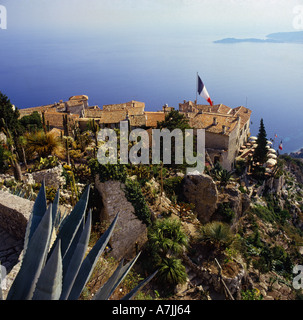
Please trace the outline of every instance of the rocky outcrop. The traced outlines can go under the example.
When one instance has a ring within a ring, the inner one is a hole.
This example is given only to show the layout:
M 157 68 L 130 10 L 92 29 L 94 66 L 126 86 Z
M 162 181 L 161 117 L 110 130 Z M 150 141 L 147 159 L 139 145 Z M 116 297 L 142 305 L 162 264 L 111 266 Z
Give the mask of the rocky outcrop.
M 195 263 L 185 254 L 183 254 L 182 257 L 183 262 L 188 270 L 189 279 L 192 284 L 197 285 L 201 285 L 205 290 L 209 290 L 210 287 L 218 293 L 224 294 L 224 287 L 221 280 L 223 280 L 230 293 L 234 296 L 238 295 L 241 289 L 241 284 L 243 279 L 245 275 L 245 270 L 243 265 L 239 261 L 233 260 L 222 267 L 221 277 L 219 275 L 219 271 L 216 265 L 209 268 L 205 268 Z
M 9 192 L 0 190 L 0 258 L 1 264 L 6 271 L 5 284 L 3 292 L 4 299 L 20 267 L 20 262 L 18 262 L 21 253 L 23 249 L 23 241 L 26 229 L 26 226 L 32 210 L 34 202 L 27 200 L 11 194 Z
M 276 193 L 279 195 L 281 195 L 283 188 L 283 187 L 285 183 L 285 179 L 284 175 L 282 175 L 278 178 L 271 177 L 267 179 L 265 185 L 268 189 L 270 193 Z
M 36 183 L 42 183 L 43 180 L 45 180 L 45 185 L 48 186 L 52 186 L 56 188 L 62 187 L 65 183 L 65 179 L 62 175 L 62 167 L 60 164 L 59 166 L 52 168 L 44 170 L 34 172 L 31 174 L 33 179 Z
M 0 227 L 7 231 L 11 235 L 17 239 L 23 239 L 25 234 L 26 226 L 32 210 L 34 202 L 21 198 L 10 193 L 5 191 L 0 190 Z
M 238 188 L 232 185 L 228 185 L 230 186 L 225 187 L 223 192 L 218 196 L 218 203 L 225 203 L 225 202 L 229 203 L 230 208 L 235 212 L 235 220 L 237 221 L 244 213 L 250 206 L 251 201 L 249 197 L 246 193 L 242 193 Z
M 134 213 L 135 211 L 131 203 L 126 199 L 122 183 L 118 181 L 108 181 L 101 183 L 97 175 L 95 182 L 95 186 L 100 195 L 100 201 L 102 201 L 102 205 L 100 208 L 100 213 L 101 221 L 107 221 L 107 225 L 112 221 L 118 212 L 120 212 L 119 218 L 110 241 L 110 245 L 112 249 L 111 254 L 115 259 L 119 260 L 126 257 L 128 259 L 133 258 L 147 240 L 147 226 L 137 218 Z
M 206 223 L 210 221 L 213 214 L 217 208 L 218 194 L 217 188 L 215 183 L 211 177 L 205 174 L 199 175 L 188 175 L 184 177 L 183 194 L 187 201 L 195 205 L 195 210 L 197 217 L 202 223 Z

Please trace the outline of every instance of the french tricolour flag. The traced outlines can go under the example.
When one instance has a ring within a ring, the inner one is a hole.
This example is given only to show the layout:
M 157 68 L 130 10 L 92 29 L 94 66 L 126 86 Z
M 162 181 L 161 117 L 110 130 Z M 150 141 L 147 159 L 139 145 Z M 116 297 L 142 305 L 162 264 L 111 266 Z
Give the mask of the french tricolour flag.
M 211 106 L 213 105 L 207 90 L 201 79 L 198 74 L 198 92 L 200 96 L 201 96 L 208 101 Z

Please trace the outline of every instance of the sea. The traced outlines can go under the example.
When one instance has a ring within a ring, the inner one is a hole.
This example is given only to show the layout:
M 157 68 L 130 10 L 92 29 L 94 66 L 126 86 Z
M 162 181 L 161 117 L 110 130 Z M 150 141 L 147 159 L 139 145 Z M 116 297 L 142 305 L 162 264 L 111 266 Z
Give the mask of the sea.
M 149 33 L 124 31 L 112 33 L 105 31 L 65 33 L 23 32 L 9 32 L 0 29 L 0 91 L 9 97 L 12 103 L 19 108 L 31 107 L 49 104 L 62 100 L 66 101 L 70 96 L 83 94 L 88 95 L 90 105 L 102 106 L 108 104 L 120 103 L 135 100 L 145 102 L 146 110 L 153 111 L 161 110 L 163 105 L 167 104 L 178 109 L 179 104 L 185 100 L 192 100 L 198 99 L 198 103 L 208 104 L 203 98 L 196 95 L 197 72 L 201 78 L 215 104 L 221 103 L 231 107 L 246 106 L 252 110 L 251 123 L 251 135 L 257 135 L 261 118 L 263 119 L 268 139 L 275 139 L 274 144 L 276 149 L 282 140 L 283 149 L 282 153 L 294 152 L 303 147 L 303 44 L 275 43 L 251 43 L 217 44 L 213 42 L 225 36 L 209 32 L 193 33 L 179 32 Z

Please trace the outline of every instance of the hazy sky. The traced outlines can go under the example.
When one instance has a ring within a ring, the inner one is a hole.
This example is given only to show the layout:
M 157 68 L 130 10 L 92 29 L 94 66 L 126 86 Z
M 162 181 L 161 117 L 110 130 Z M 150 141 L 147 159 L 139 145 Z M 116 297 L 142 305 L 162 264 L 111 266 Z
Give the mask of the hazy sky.
M 85 0 L 0 0 L 0 4 L 7 8 L 7 17 L 8 27 L 7 32 L 24 31 L 32 31 L 69 33 L 85 31 L 108 32 L 108 31 L 124 33 L 128 30 L 136 30 L 143 33 L 159 33 L 163 29 L 172 32 L 193 32 L 210 33 L 221 35 L 247 34 L 252 36 L 280 31 L 294 31 L 292 24 L 295 15 L 293 11 L 295 6 L 303 4 L 303 0 Z

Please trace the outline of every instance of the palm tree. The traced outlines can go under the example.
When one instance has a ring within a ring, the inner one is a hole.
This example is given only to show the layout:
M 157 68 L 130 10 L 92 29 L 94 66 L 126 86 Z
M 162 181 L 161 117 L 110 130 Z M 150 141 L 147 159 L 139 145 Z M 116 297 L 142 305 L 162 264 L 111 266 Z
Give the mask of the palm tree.
M 217 173 L 217 177 L 220 182 L 221 187 L 222 186 L 226 186 L 228 183 L 232 178 L 232 172 L 225 170 L 227 169 L 223 169 Z
M 225 223 L 217 221 L 213 221 L 201 227 L 201 241 L 206 242 L 211 244 L 217 249 L 225 248 L 226 247 L 232 243 L 234 239 L 234 236 L 231 230 L 229 225 Z
M 187 275 L 186 270 L 181 260 L 173 257 L 169 257 L 171 258 L 164 258 L 160 264 L 159 265 L 158 273 L 157 275 L 158 281 L 162 283 L 166 283 L 170 285 L 175 285 L 185 283 L 187 279 Z
M 64 149 L 60 140 L 54 133 L 50 132 L 45 133 L 44 131 L 39 131 L 37 132 L 31 133 L 27 133 L 26 136 L 28 143 L 27 145 L 29 152 L 33 153 L 37 153 L 39 157 L 46 157 L 50 155 L 55 155 L 61 158 L 64 156 Z
M 150 248 L 154 253 L 164 259 L 167 255 L 179 254 L 188 246 L 188 241 L 187 237 L 181 228 L 181 222 L 176 219 L 171 219 L 162 219 L 156 220 L 150 230 L 148 235 Z
M 186 270 L 178 256 L 185 250 L 188 244 L 188 240 L 186 235 L 182 230 L 180 220 L 167 218 L 165 219 L 160 219 L 155 221 L 149 230 L 148 236 L 153 262 L 159 269 L 158 274 L 158 280 L 164 282 L 169 285 L 175 285 L 179 283 L 183 283 L 187 278 Z

